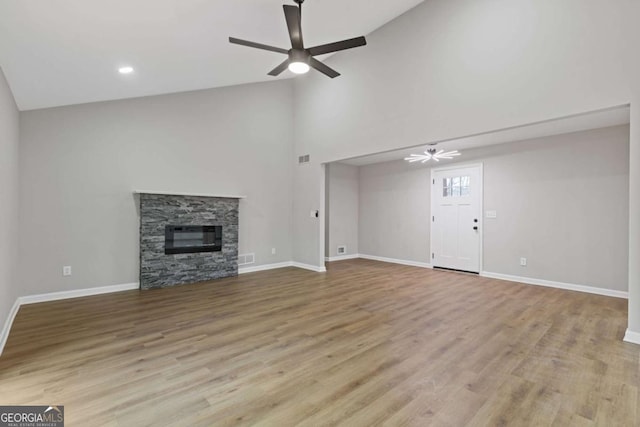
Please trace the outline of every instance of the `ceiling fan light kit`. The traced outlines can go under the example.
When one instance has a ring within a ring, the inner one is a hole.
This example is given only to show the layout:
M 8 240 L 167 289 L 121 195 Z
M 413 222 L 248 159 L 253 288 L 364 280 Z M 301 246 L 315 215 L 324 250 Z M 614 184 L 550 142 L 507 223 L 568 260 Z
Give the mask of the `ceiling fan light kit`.
M 307 73 L 310 69 L 310 55 L 304 51 L 294 50 L 292 49 L 289 53 L 289 60 L 288 69 L 292 72 L 296 74 L 302 74 Z
M 308 48 L 304 47 L 301 24 L 302 10 L 302 4 L 305 0 L 293 0 L 299 6 L 283 5 L 284 12 L 292 47 L 289 50 L 240 39 L 229 37 L 230 43 L 289 55 L 286 60 L 267 74 L 273 76 L 278 76 L 287 68 L 294 73 L 299 74 L 304 74 L 313 68 L 331 78 L 339 77 L 339 73 L 318 60 L 314 58 L 314 56 L 326 54 L 362 46 L 366 45 L 366 41 L 365 37 L 360 37 Z
M 404 159 L 410 163 L 420 162 L 425 163 L 433 159 L 436 163 L 444 159 L 449 160 L 462 154 L 457 150 L 446 152 L 443 150 L 436 150 L 434 147 L 425 151 L 424 150 L 424 154 L 412 154 Z

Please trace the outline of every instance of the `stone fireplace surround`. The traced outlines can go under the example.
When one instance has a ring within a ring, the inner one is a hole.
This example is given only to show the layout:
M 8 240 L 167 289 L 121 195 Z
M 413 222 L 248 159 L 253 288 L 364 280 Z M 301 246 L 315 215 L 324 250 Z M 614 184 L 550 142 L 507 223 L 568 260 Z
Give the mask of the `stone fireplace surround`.
M 140 201 L 140 289 L 162 288 L 177 285 L 200 282 L 225 277 L 238 275 L 238 230 L 239 200 L 243 196 L 215 196 L 192 194 L 172 194 L 153 192 L 136 191 Z M 165 238 L 165 229 L 166 225 L 222 225 L 222 251 L 210 252 L 166 255 L 164 250 Z

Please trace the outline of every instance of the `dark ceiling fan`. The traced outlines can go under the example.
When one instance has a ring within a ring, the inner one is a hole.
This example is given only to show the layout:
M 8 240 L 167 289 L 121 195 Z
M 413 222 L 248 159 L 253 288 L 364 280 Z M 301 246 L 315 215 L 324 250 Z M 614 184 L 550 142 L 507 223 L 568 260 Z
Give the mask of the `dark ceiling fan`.
M 277 76 L 283 72 L 286 68 L 297 74 L 302 74 L 307 72 L 311 67 L 334 79 L 341 74 L 314 58 L 314 56 L 330 53 L 366 45 L 366 41 L 365 37 L 359 37 L 309 48 L 304 48 L 301 25 L 301 14 L 303 0 L 293 0 L 299 6 L 283 5 L 285 17 L 287 24 L 292 47 L 290 50 L 230 37 L 228 38 L 231 43 L 289 55 L 287 59 L 270 72 L 268 74 L 272 76 Z

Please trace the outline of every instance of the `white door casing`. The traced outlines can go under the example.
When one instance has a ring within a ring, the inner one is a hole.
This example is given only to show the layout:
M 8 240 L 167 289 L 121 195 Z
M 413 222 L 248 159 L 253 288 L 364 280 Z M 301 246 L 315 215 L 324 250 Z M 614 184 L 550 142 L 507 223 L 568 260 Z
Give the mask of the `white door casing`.
M 433 266 L 464 271 L 479 273 L 481 269 L 482 249 L 482 193 L 483 189 L 482 176 L 482 164 L 474 165 L 460 165 L 431 169 L 431 249 L 432 257 L 431 262 Z

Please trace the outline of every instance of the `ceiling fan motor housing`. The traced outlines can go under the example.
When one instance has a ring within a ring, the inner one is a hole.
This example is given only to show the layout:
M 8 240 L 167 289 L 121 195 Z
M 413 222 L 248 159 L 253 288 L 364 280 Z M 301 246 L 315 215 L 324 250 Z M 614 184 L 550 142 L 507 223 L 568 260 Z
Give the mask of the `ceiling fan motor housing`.
M 292 49 L 289 52 L 289 58 L 290 62 L 299 62 L 304 63 L 308 65 L 310 62 L 310 55 L 306 50 Z

